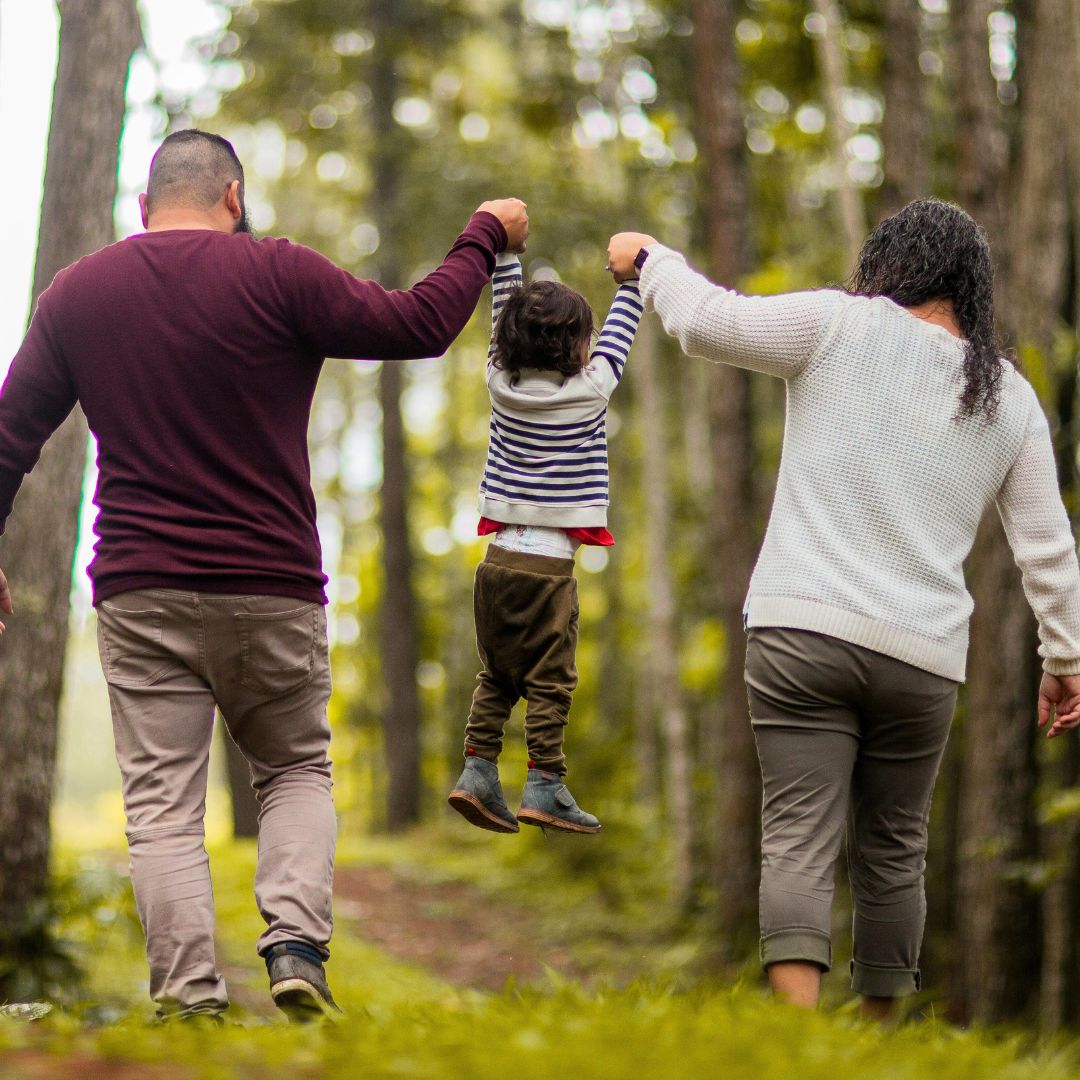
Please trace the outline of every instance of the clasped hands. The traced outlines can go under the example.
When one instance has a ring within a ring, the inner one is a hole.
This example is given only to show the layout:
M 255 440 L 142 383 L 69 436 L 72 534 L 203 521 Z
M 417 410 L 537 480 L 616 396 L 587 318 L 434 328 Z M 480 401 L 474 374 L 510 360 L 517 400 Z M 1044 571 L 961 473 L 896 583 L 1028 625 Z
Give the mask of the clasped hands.
M 640 250 L 656 242 L 655 238 L 648 234 L 633 232 L 622 232 L 612 236 L 608 244 L 606 270 L 610 271 L 617 283 L 639 277 L 635 261 Z M 477 210 L 490 213 L 499 219 L 507 233 L 506 251 L 519 254 L 526 250 L 529 225 L 527 205 L 516 197 L 485 201 Z
M 1080 675 L 1070 675 L 1056 676 L 1045 672 L 1040 683 L 1038 705 L 1038 722 L 1041 729 L 1050 724 L 1047 737 L 1052 738 L 1080 724 Z

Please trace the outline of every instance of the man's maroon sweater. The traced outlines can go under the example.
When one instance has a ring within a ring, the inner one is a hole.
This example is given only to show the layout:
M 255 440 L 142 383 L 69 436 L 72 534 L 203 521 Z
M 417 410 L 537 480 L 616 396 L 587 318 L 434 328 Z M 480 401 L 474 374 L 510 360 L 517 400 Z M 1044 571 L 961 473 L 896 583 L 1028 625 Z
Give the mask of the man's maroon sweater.
M 409 290 L 387 291 L 374 282 L 357 279 L 312 250 L 283 240 L 196 230 L 147 232 L 111 245 L 61 271 L 41 299 L 0 394 L 0 533 L 24 475 L 33 467 L 46 440 L 79 401 L 98 442 L 97 541 L 89 570 L 96 603 L 124 590 L 157 586 L 221 593 L 273 594 L 326 602 L 306 440 L 311 402 L 324 357 L 391 360 L 442 355 L 467 323 L 507 241 L 501 222 L 487 212 L 475 214 L 440 266 Z

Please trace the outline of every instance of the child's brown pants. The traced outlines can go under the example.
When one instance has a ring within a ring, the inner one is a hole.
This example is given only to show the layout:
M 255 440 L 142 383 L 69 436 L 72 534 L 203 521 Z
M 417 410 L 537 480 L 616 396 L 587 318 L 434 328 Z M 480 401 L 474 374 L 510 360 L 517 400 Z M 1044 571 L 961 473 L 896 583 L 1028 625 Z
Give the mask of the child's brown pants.
M 578 622 L 578 602 L 573 560 L 511 551 L 490 544 L 484 561 L 477 568 L 474 589 L 474 612 L 478 651 L 483 664 L 474 694 L 464 744 L 478 756 L 494 762 L 500 753 L 504 726 L 517 699 L 526 698 L 525 738 L 530 758 L 538 768 L 560 773 L 566 772 L 561 743 L 577 678 L 575 662 Z

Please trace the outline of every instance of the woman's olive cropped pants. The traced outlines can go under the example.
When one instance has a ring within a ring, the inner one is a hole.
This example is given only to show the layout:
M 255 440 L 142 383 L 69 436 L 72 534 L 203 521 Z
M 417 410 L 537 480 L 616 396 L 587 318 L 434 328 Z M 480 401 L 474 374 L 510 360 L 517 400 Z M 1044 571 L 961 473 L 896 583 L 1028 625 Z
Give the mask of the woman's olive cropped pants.
M 762 861 L 760 892 L 761 957 L 764 966 L 783 961 L 813 962 L 826 971 L 831 967 L 830 919 L 834 868 L 846 822 L 853 907 L 852 989 L 864 995 L 894 997 L 912 993 L 919 988 L 918 962 L 925 920 L 924 871 L 930 801 L 954 709 L 958 683 L 828 635 L 778 628 L 750 629 L 745 670 L 751 717 L 763 776 Z

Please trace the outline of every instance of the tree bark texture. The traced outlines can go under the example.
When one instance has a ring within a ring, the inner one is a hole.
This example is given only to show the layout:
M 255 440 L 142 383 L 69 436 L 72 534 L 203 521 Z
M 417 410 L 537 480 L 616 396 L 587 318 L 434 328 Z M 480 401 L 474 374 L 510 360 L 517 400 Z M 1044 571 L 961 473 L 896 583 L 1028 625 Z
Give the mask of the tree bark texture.
M 956 1010 L 965 1018 L 991 1023 L 1018 1016 L 1031 1006 L 1030 986 L 1038 977 L 1042 958 L 1039 901 L 1018 870 L 1039 848 L 1033 801 L 1036 784 L 1034 709 L 1038 678 L 1035 626 L 1000 522 L 993 512 L 984 523 L 971 560 L 974 611 L 959 813 Z M 971 203 L 984 207 L 999 257 L 998 296 L 1004 299 L 1002 320 L 1022 349 L 1036 349 L 1043 363 L 1049 361 L 1059 321 L 1065 280 L 1064 144 L 1055 134 L 1067 120 L 1060 114 L 1059 73 L 1057 66 L 1067 0 L 1038 0 L 1025 23 L 1027 35 L 1020 50 L 1021 112 L 1013 168 L 1007 176 L 1002 172 L 996 90 L 987 68 L 985 21 L 980 26 L 968 9 L 955 13 L 972 21 L 958 23 L 961 51 L 977 67 L 957 73 L 960 81 L 995 96 L 968 104 L 982 142 L 981 161 L 960 160 Z M 973 140 L 964 152 L 980 152 Z M 1007 221 L 999 210 L 1010 206 Z
M 87 428 L 78 409 L 54 435 L 20 493 L 0 551 L 0 561 L 12 584 L 16 614 L 11 620 L 0 651 L 0 698 L 3 702 L 3 769 L 0 773 L 0 926 L 9 942 L 30 928 L 47 890 L 50 843 L 49 815 L 53 791 L 56 742 L 68 625 L 69 598 L 87 447 Z M 142 40 L 135 0 L 101 0 L 94 4 L 62 0 L 58 67 L 54 91 L 33 293 L 35 301 L 60 269 L 114 239 L 113 209 L 117 190 L 118 149 L 125 108 L 125 86 L 130 57 Z
M 1008 309 L 1015 314 L 1017 336 L 1027 355 L 1037 355 L 1055 383 L 1057 401 L 1048 403 L 1063 423 L 1058 445 L 1063 486 L 1072 486 L 1076 475 L 1072 423 L 1076 392 L 1076 348 L 1063 369 L 1055 355 L 1065 316 L 1072 316 L 1072 296 L 1067 296 L 1071 221 L 1069 193 L 1080 185 L 1075 124 L 1080 97 L 1075 81 L 1080 75 L 1080 15 L 1074 0 L 1035 0 L 1020 43 L 1022 128 L 1015 191 L 1014 239 L 1011 246 L 1015 275 Z M 1040 856 L 1049 869 L 1049 879 L 1040 896 L 1042 940 L 1039 1022 L 1047 1033 L 1076 1020 L 1076 948 L 1073 942 L 1077 908 L 1077 820 L 1073 818 L 1042 828 Z M 1047 749 L 1043 756 L 1042 790 L 1053 791 L 1076 784 L 1079 775 L 1076 739 Z
M 648 527 L 645 531 L 645 565 L 647 569 L 647 617 L 650 646 L 646 660 L 649 688 L 649 712 L 657 718 L 664 745 L 666 806 L 673 854 L 676 904 L 684 908 L 689 904 L 694 880 L 693 773 L 688 715 L 680 685 L 678 658 L 678 626 L 671 558 L 671 475 L 661 385 L 658 374 L 655 319 L 647 316 L 641 323 L 634 348 L 634 368 L 639 392 L 641 433 L 646 449 L 643 455 L 642 474 Z
M 383 477 L 381 492 L 382 558 L 384 573 L 381 630 L 383 672 L 387 693 L 383 716 L 384 738 L 388 763 L 387 828 L 395 832 L 418 822 L 420 811 L 420 704 L 416 676 L 419 658 L 417 616 L 413 585 L 413 559 L 410 547 L 407 510 L 409 482 L 405 433 L 400 406 L 403 369 L 400 363 L 384 362 L 380 371 L 379 392 L 382 417 Z
M 883 84 L 885 107 L 882 129 L 884 179 L 881 191 L 880 217 L 885 218 L 910 202 L 929 194 L 929 122 L 924 77 L 919 64 L 922 13 L 919 5 L 908 0 L 885 0 L 883 38 Z
M 705 882 L 717 899 L 715 912 L 721 958 L 741 955 L 754 934 L 759 860 L 760 775 L 747 710 L 743 677 L 745 651 L 742 606 L 757 546 L 749 383 L 747 373 L 724 365 L 711 370 L 709 394 L 713 488 L 711 549 L 703 565 L 715 567 L 714 585 L 727 648 L 723 696 L 706 736 L 714 784 L 709 819 L 710 850 L 706 850 Z M 696 92 L 698 137 L 702 152 L 708 271 L 720 284 L 734 285 L 746 264 L 748 206 L 738 64 L 734 44 L 735 7 L 732 0 L 695 0 L 691 10 L 694 27 L 694 80 Z
M 846 85 L 846 67 L 840 14 L 834 0 L 813 0 L 813 10 L 824 19 L 824 29 L 815 39 L 823 95 L 828 115 L 828 128 L 835 179 L 837 221 L 844 246 L 845 270 L 850 272 L 860 251 L 864 237 L 864 216 L 861 197 L 847 169 L 847 143 L 853 133 L 852 126 L 845 117 L 843 96 Z
M 380 512 L 383 576 L 380 639 L 386 695 L 382 717 L 388 772 L 386 827 L 396 832 L 418 822 L 420 814 L 420 702 L 416 677 L 419 658 L 419 634 L 414 587 L 408 511 L 409 475 L 405 432 L 401 408 L 404 369 L 399 362 L 383 362 L 379 378 L 379 398 L 382 415 L 382 479 Z M 370 77 L 375 144 L 373 211 L 381 235 L 392 245 L 398 233 L 395 193 L 399 190 L 402 166 L 391 108 L 398 94 L 397 66 L 400 60 L 402 24 L 407 18 L 406 4 L 377 0 L 368 8 L 375 41 Z M 400 288 L 404 276 L 393 252 L 380 253 L 379 268 L 382 285 Z
M 237 838 L 256 838 L 258 834 L 259 805 L 251 781 L 250 767 L 242 752 L 221 723 L 222 739 L 225 750 L 227 780 L 230 792 L 233 835 Z
M 956 196 L 960 203 L 986 230 L 995 244 L 1000 240 L 1005 191 L 1004 187 L 1009 155 L 1008 137 L 1003 123 L 996 85 L 989 64 L 988 20 L 992 12 L 1000 7 L 998 0 L 951 0 L 952 59 L 948 69 L 952 75 L 951 96 L 954 103 Z

